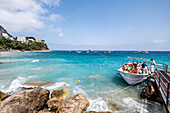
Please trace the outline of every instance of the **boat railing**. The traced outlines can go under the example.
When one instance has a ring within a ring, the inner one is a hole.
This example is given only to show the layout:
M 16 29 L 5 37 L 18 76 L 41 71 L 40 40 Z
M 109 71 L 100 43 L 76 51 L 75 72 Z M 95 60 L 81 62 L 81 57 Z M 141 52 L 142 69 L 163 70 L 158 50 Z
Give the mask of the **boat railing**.
M 157 68 L 156 69 L 155 71 L 157 84 L 158 86 L 164 101 L 167 106 L 169 106 L 170 105 L 169 101 L 170 103 L 170 95 L 169 97 L 170 91 L 170 79 L 168 74 L 167 73 L 169 72 L 169 68 L 167 67 L 170 67 L 166 64 L 163 64 L 163 69 L 161 70 Z

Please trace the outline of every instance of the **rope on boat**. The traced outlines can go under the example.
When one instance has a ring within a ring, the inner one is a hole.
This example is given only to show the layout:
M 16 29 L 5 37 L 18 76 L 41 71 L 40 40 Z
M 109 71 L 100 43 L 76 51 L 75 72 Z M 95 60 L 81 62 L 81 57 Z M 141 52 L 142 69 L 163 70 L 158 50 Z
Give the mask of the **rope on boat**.
M 142 82 L 143 80 L 144 79 L 140 80 L 124 88 L 116 92 L 115 92 L 108 96 L 107 97 L 107 98 L 113 95 L 121 92 L 137 84 L 138 83 Z M 104 98 L 102 99 L 106 99 L 106 97 Z M 146 80 L 148 78 L 147 76 Z

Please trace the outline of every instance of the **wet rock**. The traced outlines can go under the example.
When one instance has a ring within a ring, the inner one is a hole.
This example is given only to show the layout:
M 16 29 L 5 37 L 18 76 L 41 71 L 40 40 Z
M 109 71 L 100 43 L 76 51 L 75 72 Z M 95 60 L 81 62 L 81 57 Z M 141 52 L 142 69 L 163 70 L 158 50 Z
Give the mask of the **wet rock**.
M 69 97 L 70 95 L 70 91 L 66 88 L 64 88 L 60 90 L 54 90 L 51 95 L 51 98 L 64 99 Z
M 0 113 L 8 113 L 6 112 L 11 113 L 35 113 L 41 109 L 47 101 L 49 98 L 49 92 L 50 94 L 49 90 L 38 87 L 39 88 L 37 88 L 30 90 L 26 90 L 13 95 L 7 98 L 3 101 L 0 104 Z
M 51 85 L 55 84 L 55 82 L 51 81 L 31 81 L 24 83 L 24 85 L 37 86 Z
M 113 111 L 117 111 L 121 110 L 121 108 L 118 104 L 110 103 L 108 105 L 109 109 L 111 109 Z
M 107 111 L 99 112 L 93 111 L 89 111 L 85 113 L 111 113 L 113 112 Z
M 2 101 L 10 95 L 8 95 L 0 91 L 0 103 Z
M 88 113 L 98 113 L 95 111 L 87 111 L 89 112 L 85 112 Z
M 44 108 L 37 113 L 56 113 L 58 112 L 52 111 L 51 111 L 47 108 L 46 107 Z
M 141 95 L 140 95 L 142 99 L 148 99 L 149 100 L 158 102 L 162 104 L 163 102 L 163 101 L 159 92 L 157 89 L 155 84 L 157 83 L 152 83 L 151 85 L 146 87 L 142 90 Z
M 60 104 L 58 109 L 59 113 L 80 113 L 85 112 L 87 108 L 90 104 L 86 97 L 82 94 L 80 93 L 78 93 L 78 94 L 71 97 L 67 99 L 66 99 L 61 103 Z
M 63 100 L 64 99 L 60 99 L 52 98 L 47 101 L 47 105 L 50 109 L 54 110 L 58 109 L 59 105 Z

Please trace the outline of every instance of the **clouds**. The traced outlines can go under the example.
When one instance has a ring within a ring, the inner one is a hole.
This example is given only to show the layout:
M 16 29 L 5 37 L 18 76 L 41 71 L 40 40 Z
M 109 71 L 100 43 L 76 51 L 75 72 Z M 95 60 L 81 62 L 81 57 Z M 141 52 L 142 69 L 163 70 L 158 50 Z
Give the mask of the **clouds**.
M 64 37 L 64 36 L 63 32 L 61 32 L 57 35 L 60 37 Z
M 152 42 L 156 44 L 160 44 L 168 42 L 167 40 L 152 40 Z
M 126 29 L 129 30 L 133 28 L 132 26 L 127 26 Z
M 48 15 L 50 16 L 45 19 L 53 21 L 59 20 L 60 21 L 65 21 L 65 18 L 60 14 L 50 14 L 52 15 Z
M 16 33 L 21 32 L 28 31 L 26 32 L 35 31 L 35 29 L 40 29 L 46 26 L 45 22 L 46 20 L 53 21 L 65 21 L 64 17 L 60 14 L 52 13 L 50 14 L 48 10 L 49 9 L 44 8 L 42 4 L 35 0 L 1 0 L 0 3 L 0 24 L 4 27 L 10 32 Z M 41 0 L 42 3 L 48 5 L 54 5 L 59 6 L 60 4 L 60 0 Z
M 41 0 L 41 2 L 45 4 L 50 6 L 54 5 L 59 6 L 60 4 L 60 0 Z

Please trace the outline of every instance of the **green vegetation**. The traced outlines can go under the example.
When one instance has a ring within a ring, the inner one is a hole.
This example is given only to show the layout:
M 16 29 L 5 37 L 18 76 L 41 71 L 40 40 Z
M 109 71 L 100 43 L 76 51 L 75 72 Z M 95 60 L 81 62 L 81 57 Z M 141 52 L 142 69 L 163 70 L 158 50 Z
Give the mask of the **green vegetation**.
M 1 37 L 3 38 L 0 38 L 0 50 L 9 50 L 10 48 L 18 50 L 20 50 L 24 51 L 25 49 L 25 51 L 38 50 L 48 50 L 48 48 L 46 44 L 39 42 L 34 42 L 27 44 L 22 43 L 18 41 L 13 41 L 9 39 L 4 38 L 6 37 Z M 36 39 L 33 37 L 29 38 L 31 37 L 27 38 L 30 39 Z

